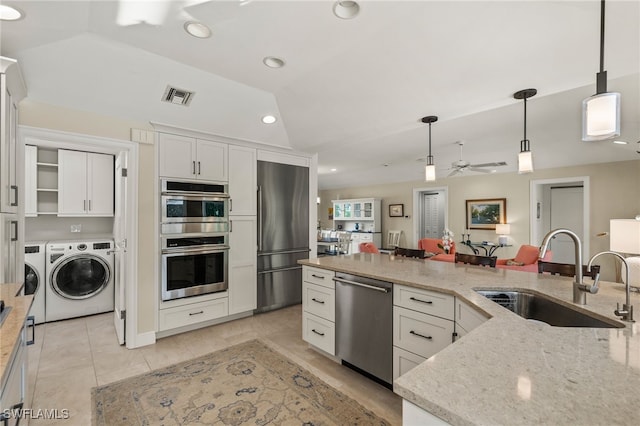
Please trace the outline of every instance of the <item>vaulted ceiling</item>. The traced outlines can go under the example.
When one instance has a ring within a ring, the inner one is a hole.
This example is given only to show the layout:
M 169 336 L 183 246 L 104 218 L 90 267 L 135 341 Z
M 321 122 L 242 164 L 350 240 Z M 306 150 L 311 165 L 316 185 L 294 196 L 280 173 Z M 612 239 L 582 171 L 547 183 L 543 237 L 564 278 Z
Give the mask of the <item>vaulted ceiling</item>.
M 331 12 L 335 1 L 203 0 L 165 1 L 34 1 L 4 0 L 0 3 L 16 6 L 26 14 L 20 21 L 0 21 L 0 54 L 18 59 L 28 87 L 28 99 L 135 120 L 157 122 L 312 153 L 318 153 L 320 189 L 422 179 L 427 148 L 427 128 L 419 119 L 427 114 L 440 116 L 432 128 L 433 153 L 440 177 L 446 176 L 451 163 L 459 159 L 458 141 L 464 141 L 463 159 L 475 163 L 502 161 L 509 163 L 498 172 L 515 171 L 523 130 L 523 104 L 512 97 L 515 91 L 535 87 L 539 93 L 528 101 L 528 133 L 537 169 L 639 158 L 640 125 L 640 1 L 607 1 L 605 66 L 609 79 L 608 90 L 622 93 L 622 136 L 629 145 L 581 141 L 581 101 L 595 92 L 595 77 L 599 64 L 600 1 L 360 1 L 360 13 L 353 19 L 339 19 Z M 166 104 L 159 100 L 168 84 L 196 92 L 190 107 Z M 203 22 L 212 29 L 212 37 L 200 40 L 187 34 L 182 26 L 189 20 Z M 266 67 L 262 60 L 266 56 L 282 57 L 286 65 L 278 70 Z M 263 125 L 259 118 L 269 113 L 279 118 L 274 125 Z M 125 15 L 137 6 L 143 6 L 143 19 Z

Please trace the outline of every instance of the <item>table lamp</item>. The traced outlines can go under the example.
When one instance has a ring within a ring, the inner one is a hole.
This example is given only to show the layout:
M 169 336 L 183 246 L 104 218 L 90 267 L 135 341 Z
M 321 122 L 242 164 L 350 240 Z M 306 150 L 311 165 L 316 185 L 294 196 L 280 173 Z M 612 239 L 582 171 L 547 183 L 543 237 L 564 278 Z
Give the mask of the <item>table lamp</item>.
M 499 234 L 498 241 L 499 245 L 507 245 L 508 241 L 506 236 L 510 234 L 510 224 L 496 224 L 496 234 Z

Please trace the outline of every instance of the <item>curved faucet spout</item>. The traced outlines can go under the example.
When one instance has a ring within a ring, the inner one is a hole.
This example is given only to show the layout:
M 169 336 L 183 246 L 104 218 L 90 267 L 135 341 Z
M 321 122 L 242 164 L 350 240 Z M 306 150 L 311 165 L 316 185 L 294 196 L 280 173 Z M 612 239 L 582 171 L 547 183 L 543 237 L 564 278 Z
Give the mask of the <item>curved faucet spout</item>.
M 586 294 L 587 288 L 583 283 L 582 260 L 582 245 L 578 236 L 572 231 L 568 229 L 560 228 L 551 231 L 545 236 L 539 250 L 539 257 L 541 260 L 545 256 L 552 238 L 559 234 L 566 234 L 573 240 L 575 251 L 575 278 L 573 288 L 573 302 L 582 305 L 586 305 Z
M 609 254 L 618 257 L 622 262 L 625 266 L 626 274 L 625 284 L 626 290 L 626 303 L 623 304 L 623 308 L 621 311 L 617 303 L 617 308 L 614 312 L 615 315 L 620 317 L 624 321 L 635 322 L 633 318 L 633 307 L 630 303 L 630 291 L 629 270 L 629 266 L 624 257 L 620 254 L 616 252 L 610 251 L 604 251 L 594 254 L 589 261 L 587 266 L 589 270 L 590 270 L 593 263 L 596 258 L 600 256 L 605 254 Z

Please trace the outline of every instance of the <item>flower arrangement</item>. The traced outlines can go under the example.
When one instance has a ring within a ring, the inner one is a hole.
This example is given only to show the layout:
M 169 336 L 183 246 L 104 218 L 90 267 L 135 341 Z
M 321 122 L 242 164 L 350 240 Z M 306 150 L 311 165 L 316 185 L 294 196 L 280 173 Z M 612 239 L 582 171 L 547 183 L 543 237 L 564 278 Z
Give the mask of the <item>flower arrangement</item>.
M 452 231 L 447 228 L 445 228 L 443 232 L 442 243 L 443 244 L 438 244 L 438 247 L 443 250 L 446 254 L 449 254 L 452 244 L 454 235 Z

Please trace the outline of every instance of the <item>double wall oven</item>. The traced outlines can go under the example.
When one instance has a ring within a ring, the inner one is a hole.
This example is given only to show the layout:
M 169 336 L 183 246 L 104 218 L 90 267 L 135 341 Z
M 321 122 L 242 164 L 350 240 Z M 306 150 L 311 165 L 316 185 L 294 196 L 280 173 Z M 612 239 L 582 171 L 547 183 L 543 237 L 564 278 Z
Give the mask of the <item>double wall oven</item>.
M 228 210 L 229 196 L 227 192 L 227 185 L 167 180 L 162 180 L 161 213 L 161 261 L 162 301 L 228 290 Z

